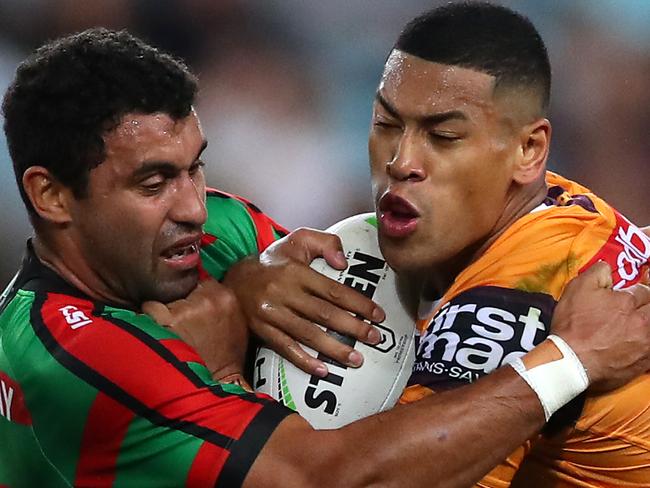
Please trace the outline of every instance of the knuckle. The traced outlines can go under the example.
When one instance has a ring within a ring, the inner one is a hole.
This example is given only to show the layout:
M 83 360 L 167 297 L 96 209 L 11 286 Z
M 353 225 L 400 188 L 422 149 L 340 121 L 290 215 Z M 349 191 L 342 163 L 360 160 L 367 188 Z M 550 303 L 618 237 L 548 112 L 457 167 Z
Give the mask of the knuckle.
M 323 304 L 318 306 L 316 313 L 318 321 L 324 325 L 329 325 L 334 315 L 334 311 L 332 307 L 326 304 Z
M 274 296 L 278 290 L 279 288 L 278 283 L 275 281 L 271 281 L 264 284 L 263 290 L 264 294 L 268 296 Z
M 635 309 L 635 301 L 634 296 L 630 293 L 625 292 L 620 294 L 619 299 L 619 307 L 624 311 L 630 311 Z
M 235 306 L 238 302 L 236 295 L 232 290 L 224 287 L 220 292 L 220 300 L 222 305 L 232 307 L 230 306 Z
M 291 233 L 290 235 L 292 235 L 294 240 L 297 241 L 302 241 L 308 238 L 310 234 L 311 230 L 305 227 L 300 227 Z
M 292 260 L 290 260 L 285 264 L 285 268 L 287 272 L 291 275 L 293 275 L 299 271 L 304 265 L 296 261 Z
M 327 284 L 327 287 L 325 292 L 328 299 L 334 300 L 338 300 L 342 297 L 345 290 L 339 283 L 333 281 Z
M 313 349 L 316 349 L 318 346 L 318 342 L 316 338 L 312 335 L 310 334 L 306 334 L 300 338 L 301 341 L 304 345 Z
M 321 346 L 321 342 L 324 334 L 318 326 L 314 324 L 310 324 L 303 327 L 297 327 L 293 336 L 306 346 L 307 346 L 313 349 L 319 349 Z

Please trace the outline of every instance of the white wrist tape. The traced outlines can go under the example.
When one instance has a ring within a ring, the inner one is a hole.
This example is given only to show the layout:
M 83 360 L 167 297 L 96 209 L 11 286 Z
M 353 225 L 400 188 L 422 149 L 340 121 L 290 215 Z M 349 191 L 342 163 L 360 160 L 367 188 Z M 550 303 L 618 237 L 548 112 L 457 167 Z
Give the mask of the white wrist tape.
M 559 409 L 579 394 L 586 390 L 589 384 L 589 380 L 585 369 L 578 357 L 568 344 L 561 337 L 549 334 L 548 339 L 552 340 L 562 354 L 564 358 L 539 365 L 527 370 L 521 358 L 518 358 L 510 364 L 520 376 L 524 379 L 537 395 L 543 407 L 546 421 Z

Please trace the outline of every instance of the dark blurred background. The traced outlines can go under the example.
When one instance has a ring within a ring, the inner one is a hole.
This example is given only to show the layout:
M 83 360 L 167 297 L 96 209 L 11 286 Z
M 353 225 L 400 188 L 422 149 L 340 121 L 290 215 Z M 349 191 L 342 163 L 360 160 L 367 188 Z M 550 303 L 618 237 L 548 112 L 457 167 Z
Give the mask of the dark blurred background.
M 183 57 L 200 78 L 201 92 L 197 109 L 210 143 L 206 158 L 208 184 L 245 196 L 290 229 L 304 225 L 323 228 L 348 215 L 371 209 L 366 143 L 371 103 L 385 56 L 402 26 L 413 16 L 442 2 L 409 0 L 0 0 L 0 87 L 3 93 L 21 59 L 46 40 L 93 26 L 128 29 L 153 44 Z M 548 45 L 554 72 L 551 115 L 554 130 L 550 167 L 591 187 L 634 221 L 650 225 L 650 180 L 647 169 L 650 151 L 650 0 L 512 0 L 501 2 L 531 17 Z M 16 270 L 30 227 L 18 196 L 3 134 L 0 138 L 0 216 L 0 286 L 4 287 Z

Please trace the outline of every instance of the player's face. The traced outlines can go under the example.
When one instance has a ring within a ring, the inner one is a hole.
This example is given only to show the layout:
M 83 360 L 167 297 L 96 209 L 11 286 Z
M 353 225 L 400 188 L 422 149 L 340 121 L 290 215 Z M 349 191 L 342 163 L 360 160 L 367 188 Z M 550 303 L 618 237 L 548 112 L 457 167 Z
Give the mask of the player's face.
M 206 219 L 204 176 L 200 156 L 206 144 L 196 115 L 193 111 L 188 117 L 175 121 L 165 114 L 126 114 L 119 126 L 104 136 L 106 159 L 89 173 L 88 196 L 74 201 L 73 219 L 81 249 L 92 270 L 117 297 L 136 304 L 149 299 L 169 301 L 186 296 L 196 285 L 198 278 L 199 248 L 202 226 Z
M 518 146 L 514 134 L 501 119 L 501 109 L 493 96 L 494 80 L 492 76 L 473 70 L 430 62 L 398 51 L 393 51 L 386 64 L 375 100 L 369 139 L 369 152 L 375 201 L 379 223 L 379 238 L 382 251 L 392 267 L 398 271 L 426 271 L 451 266 L 489 237 L 505 207 L 511 185 L 513 168 Z

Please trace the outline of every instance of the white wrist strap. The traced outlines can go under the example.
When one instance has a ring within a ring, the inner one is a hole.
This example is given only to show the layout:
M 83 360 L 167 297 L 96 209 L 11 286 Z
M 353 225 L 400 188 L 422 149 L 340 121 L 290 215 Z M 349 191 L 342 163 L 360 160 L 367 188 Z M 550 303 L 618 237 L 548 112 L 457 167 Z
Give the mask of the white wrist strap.
M 520 376 L 524 379 L 537 395 L 543 407 L 546 421 L 559 409 L 579 394 L 586 390 L 589 384 L 589 380 L 585 369 L 578 357 L 568 344 L 561 337 L 554 335 L 547 336 L 562 353 L 563 358 L 540 365 L 527 370 L 522 359 L 518 358 L 510 364 Z

